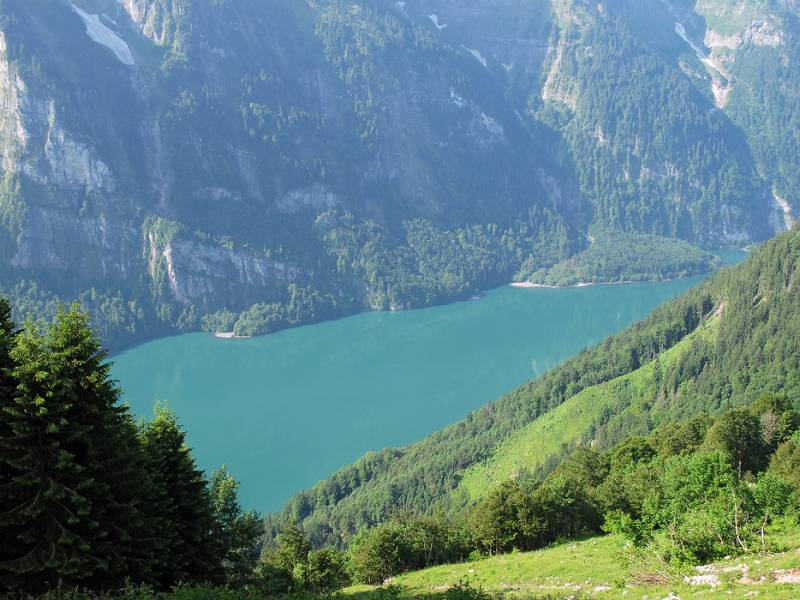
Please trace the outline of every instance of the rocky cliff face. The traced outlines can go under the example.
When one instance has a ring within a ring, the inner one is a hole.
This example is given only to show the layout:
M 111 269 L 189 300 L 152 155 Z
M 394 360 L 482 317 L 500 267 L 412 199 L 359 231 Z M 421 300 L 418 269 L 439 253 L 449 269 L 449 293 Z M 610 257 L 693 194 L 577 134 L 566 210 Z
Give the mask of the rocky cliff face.
M 203 314 L 225 308 L 241 311 L 254 303 L 275 300 L 292 282 L 358 294 L 364 287 L 348 269 L 337 269 L 314 225 L 319 215 L 335 208 L 384 228 L 387 249 L 403 243 L 402 220 L 422 217 L 441 229 L 488 223 L 511 227 L 520 219 L 539 229 L 539 209 L 558 216 L 575 245 L 589 216 L 574 181 L 563 176 L 521 117 L 508 106 L 491 74 L 414 27 L 401 14 L 374 6 L 342 10 L 338 3 L 273 2 L 202 3 L 179 0 L 88 0 L 35 2 L 10 5 L 0 38 L 0 160 L 5 178 L 2 212 L 6 290 L 24 278 L 43 283 L 48 292 L 65 298 L 90 288 L 104 294 L 121 294 L 131 303 L 148 306 L 172 324 L 177 313 Z
M 785 13 L 755 13 L 734 27 L 709 23 L 716 5 L 710 0 L 693 8 L 656 2 L 644 20 L 640 4 L 618 0 L 601 4 L 575 0 L 408 0 L 368 0 L 347 6 L 333 0 L 205 2 L 178 0 L 35 0 L 6 4 L 0 26 L 0 251 L 4 290 L 23 280 L 36 281 L 45 297 L 71 297 L 83 291 L 123 298 L 133 316 L 148 312 L 165 327 L 175 326 L 178 314 L 197 317 L 228 308 L 238 312 L 255 303 L 279 300 L 289 284 L 314 286 L 365 306 L 376 292 L 363 277 L 384 281 L 396 267 L 343 253 L 315 224 L 333 210 L 357 228 L 372 222 L 382 232 L 371 240 L 385 253 L 397 253 L 407 244 L 402 222 L 420 218 L 441 232 L 491 224 L 521 233 L 534 263 L 546 264 L 580 248 L 591 220 L 630 230 L 655 231 L 710 245 L 758 240 L 790 221 L 797 199 L 788 160 L 771 168 L 766 144 L 752 155 L 739 126 L 752 135 L 757 101 L 741 94 L 758 50 L 791 57 L 793 27 Z M 712 85 L 698 93 L 701 79 L 726 89 L 725 113 L 714 113 Z M 680 18 L 686 39 L 674 32 Z M 715 76 L 703 58 L 719 66 Z M 403 258 L 403 269 L 417 269 Z
M 405 3 L 403 10 L 451 43 L 465 49 L 476 49 L 488 58 L 487 67 L 506 79 L 509 92 L 518 109 L 548 122 L 565 137 L 576 165 L 582 192 L 594 203 L 599 220 L 626 228 L 652 230 L 708 243 L 740 243 L 784 228 L 770 189 L 777 187 L 791 207 L 800 201 L 779 182 L 787 175 L 771 172 L 770 160 L 747 147 L 760 145 L 764 133 L 755 130 L 755 114 L 742 118 L 742 104 L 760 112 L 761 121 L 774 119 L 777 103 L 782 108 L 793 105 L 793 98 L 783 97 L 770 108 L 756 98 L 743 99 L 748 67 L 740 66 L 754 54 L 771 56 L 772 69 L 796 54 L 792 40 L 796 9 L 767 9 L 760 3 L 748 0 L 733 3 L 711 0 L 694 3 L 668 0 L 591 2 L 583 0 L 482 2 L 429 0 Z M 712 117 L 714 107 L 726 112 Z M 774 81 L 770 85 L 777 92 L 782 87 Z M 701 213 L 703 224 L 692 223 Z M 742 128 L 750 139 L 741 139 Z

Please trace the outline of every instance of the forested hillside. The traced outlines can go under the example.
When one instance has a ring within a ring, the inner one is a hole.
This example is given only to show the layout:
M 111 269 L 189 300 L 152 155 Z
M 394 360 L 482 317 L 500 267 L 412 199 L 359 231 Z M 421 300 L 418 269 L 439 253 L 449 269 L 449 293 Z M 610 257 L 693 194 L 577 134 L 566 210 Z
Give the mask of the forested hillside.
M 514 592 L 579 590 L 656 591 L 667 585 L 680 587 L 754 586 L 773 597 L 790 597 L 799 582 L 795 552 L 800 512 L 800 412 L 796 408 L 796 381 L 778 376 L 781 367 L 796 366 L 794 359 L 751 379 L 749 391 L 764 390 L 745 407 L 720 407 L 712 417 L 699 410 L 711 405 L 687 403 L 672 415 L 653 406 L 650 414 L 664 416 L 647 435 L 636 435 L 637 427 L 604 427 L 605 436 L 570 447 L 570 423 L 561 422 L 563 457 L 544 470 L 527 458 L 511 474 L 492 464 L 493 481 L 483 483 L 469 505 L 423 514 L 408 509 L 386 514 L 386 521 L 360 530 L 342 548 L 315 548 L 296 520 L 283 521 L 276 539 L 263 539 L 264 526 L 256 513 L 243 511 L 237 501 L 237 482 L 224 466 L 207 479 L 197 468 L 184 432 L 166 406 L 157 405 L 153 419 L 135 424 L 109 374 L 110 367 L 81 307 L 61 308 L 52 324 L 14 324 L 9 303 L 0 297 L 0 561 L 0 592 L 10 597 L 150 600 L 328 598 L 332 592 L 370 597 L 484 600 Z M 726 309 L 722 303 L 689 334 L 651 362 L 606 383 L 589 387 L 534 422 L 533 427 L 589 391 L 671 368 L 703 341 L 713 339 Z M 792 288 L 799 245 L 789 244 L 794 263 L 773 263 L 783 277 L 764 271 L 768 302 L 785 303 L 769 293 Z M 630 408 L 647 396 L 634 384 L 617 390 Z M 770 331 L 767 340 L 785 349 L 782 339 Z M 603 406 L 612 421 L 625 412 Z M 471 576 L 449 581 L 449 572 L 465 572 Z M 571 557 L 558 547 L 572 539 Z M 750 567 L 763 574 L 756 580 L 748 577 Z M 507 456 L 503 443 L 492 459 Z M 613 535 L 577 543 L 584 536 Z M 447 563 L 441 570 L 412 572 Z M 607 553 L 598 564 L 597 546 Z M 680 386 L 681 396 L 697 392 Z M 725 565 L 735 556 L 739 566 Z M 523 557 L 520 552 L 543 550 Z M 739 573 L 737 581 L 724 573 Z
M 382 522 L 395 511 L 432 512 L 436 507 L 463 506 L 481 499 L 496 483 L 510 476 L 541 476 L 551 471 L 574 446 L 591 443 L 597 448 L 607 448 L 631 435 L 643 435 L 657 427 L 705 412 L 710 414 L 751 403 L 764 392 L 782 392 L 795 406 L 800 396 L 800 347 L 795 333 L 800 319 L 797 270 L 800 263 L 800 231 L 795 229 L 763 245 L 744 264 L 723 270 L 678 299 L 659 308 L 645 320 L 475 412 L 462 421 L 411 446 L 372 453 L 309 490 L 297 495 L 287 506 L 284 516 L 300 520 L 315 543 L 341 543 L 362 527 Z
M 115 347 L 172 332 L 203 329 L 255 334 L 368 309 L 399 309 L 449 301 L 547 268 L 586 249 L 593 225 L 615 232 L 667 236 L 710 248 L 764 240 L 793 221 L 798 107 L 792 89 L 797 43 L 796 7 L 748 0 L 699 2 L 538 0 L 529 3 L 476 1 L 470 10 L 451 0 L 341 2 L 337 0 L 206 2 L 194 0 L 2 0 L 0 14 L 0 288 L 13 298 L 18 315 L 54 315 L 58 299 L 78 299 L 87 306 L 103 339 Z M 660 268 L 644 265 L 647 276 L 676 276 Z

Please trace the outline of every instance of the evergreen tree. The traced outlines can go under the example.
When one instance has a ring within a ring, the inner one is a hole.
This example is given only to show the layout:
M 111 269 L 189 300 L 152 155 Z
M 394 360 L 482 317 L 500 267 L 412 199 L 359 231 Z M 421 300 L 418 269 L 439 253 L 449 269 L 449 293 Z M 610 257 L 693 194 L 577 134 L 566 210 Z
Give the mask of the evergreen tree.
M 93 482 L 70 449 L 88 433 L 87 428 L 69 421 L 73 406 L 58 394 L 60 383 L 54 377 L 54 362 L 36 325 L 29 321 L 17 338 L 9 356 L 14 364 L 11 373 L 16 386 L 14 398 L 3 403 L 0 412 L 3 436 L 0 440 L 0 462 L 4 476 L 0 492 L 3 559 L 0 563 L 0 585 L 5 588 L 35 592 L 80 583 L 105 566 L 105 562 L 88 541 L 96 536 L 99 525 L 92 517 L 86 494 Z
M 93 551 L 104 559 L 105 564 L 86 584 L 95 589 L 121 585 L 128 578 L 146 582 L 152 580 L 151 571 L 159 545 L 156 524 L 147 512 L 147 500 L 144 496 L 150 486 L 135 428 L 127 408 L 120 404 L 120 391 L 110 377 L 110 365 L 106 360 L 106 354 L 89 325 L 89 316 L 75 304 L 68 310 L 61 308 L 45 338 L 53 363 L 52 377 L 57 384 L 57 394 L 70 408 L 66 417 L 73 427 L 78 427 L 87 434 L 76 439 L 67 447 L 82 467 L 84 475 L 91 478 L 93 484 L 83 492 L 90 504 L 91 518 L 101 526 L 91 541 Z
M 709 430 L 706 437 L 706 444 L 709 449 L 716 449 L 726 453 L 729 457 L 740 478 L 747 471 L 755 472 L 764 468 L 767 455 L 767 446 L 764 440 L 761 421 L 746 409 L 734 409 L 722 415 Z
M 0 296 L 0 444 L 5 444 L 4 440 L 10 440 L 12 431 L 5 419 L 1 418 L 4 410 L 13 404 L 16 392 L 16 383 L 12 373 L 14 366 L 11 354 L 15 341 L 15 325 L 12 319 L 12 308 L 9 302 L 4 298 Z M 14 508 L 13 504 L 8 503 L 10 496 L 6 491 L 6 487 L 19 472 L 8 461 L 0 459 L 0 515 Z M 5 529 L 0 529 L 0 563 L 14 558 L 15 541 L 7 535 Z
M 15 386 L 11 372 L 13 368 L 13 362 L 11 358 L 11 351 L 13 347 L 16 333 L 16 327 L 12 319 L 12 307 L 5 297 L 0 297 L 0 406 L 11 400 Z
M 210 482 L 210 493 L 217 529 L 215 534 L 219 545 L 223 553 L 223 566 L 227 583 L 238 585 L 246 584 L 251 580 L 259 559 L 259 542 L 264 532 L 263 523 L 255 511 L 243 511 L 238 501 L 238 492 L 239 484 L 224 465 L 213 473 Z
M 278 537 L 279 545 L 274 557 L 274 561 L 276 565 L 292 574 L 296 566 L 306 561 L 308 553 L 313 549 L 302 529 L 295 520 L 290 520 L 284 527 Z
M 176 417 L 164 406 L 157 404 L 153 420 L 141 424 L 139 434 L 146 455 L 147 467 L 154 485 L 153 500 L 160 512 L 162 533 L 165 539 L 165 545 L 159 556 L 158 584 L 168 589 L 178 583 L 222 582 L 223 578 L 222 569 L 222 550 L 214 534 L 216 526 L 211 500 L 204 475 L 197 467 L 190 450 L 186 445 L 185 434 L 179 426 Z

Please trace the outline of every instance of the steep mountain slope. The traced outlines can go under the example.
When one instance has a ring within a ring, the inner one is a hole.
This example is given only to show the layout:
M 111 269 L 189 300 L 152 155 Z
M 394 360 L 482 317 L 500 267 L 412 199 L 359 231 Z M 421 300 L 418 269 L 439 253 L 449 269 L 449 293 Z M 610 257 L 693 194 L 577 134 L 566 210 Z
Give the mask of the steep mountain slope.
M 800 201 L 787 182 L 793 177 L 792 158 L 799 145 L 795 131 L 780 131 L 779 123 L 789 124 L 797 119 L 798 108 L 791 90 L 798 49 L 796 39 L 797 5 L 775 2 L 711 0 L 702 1 L 618 0 L 600 3 L 583 0 L 552 0 L 461 3 L 450 0 L 425 0 L 407 3 L 406 10 L 422 21 L 435 16 L 439 36 L 488 58 L 486 66 L 506 81 L 511 101 L 529 117 L 542 119 L 564 134 L 585 196 L 593 202 L 599 222 L 628 230 L 660 233 L 708 243 L 744 241 L 753 231 L 766 232 L 783 229 L 784 211 Z M 723 22 L 727 38 L 712 28 Z
M 541 474 L 553 468 L 570 448 L 581 442 L 606 447 L 630 435 L 645 433 L 657 425 L 705 411 L 713 412 L 750 402 L 761 392 L 784 390 L 793 402 L 800 402 L 800 344 L 795 333 L 800 322 L 797 269 L 800 265 L 800 230 L 795 229 L 767 243 L 743 264 L 720 272 L 680 298 L 660 308 L 642 322 L 584 352 L 554 370 L 473 413 L 464 420 L 411 446 L 372 453 L 289 502 L 285 514 L 302 520 L 315 541 L 338 543 L 360 527 L 383 521 L 396 510 L 430 511 L 440 504 L 460 506 L 483 496 L 493 483 L 512 475 Z
M 779 126 L 799 117 L 792 86 L 796 6 L 746 1 L 750 15 L 721 0 L 690 5 L 616 0 L 601 5 L 581 0 L 452 1 L 226 0 L 1 0 L 0 11 L 0 284 L 23 313 L 48 314 L 57 299 L 78 296 L 89 306 L 106 341 L 116 345 L 171 331 L 204 328 L 251 334 L 364 309 L 402 308 L 444 301 L 509 279 L 523 266 L 530 273 L 584 249 L 589 224 L 674 236 L 706 246 L 737 244 L 766 238 L 791 220 L 798 137 Z M 699 55 L 691 49 L 705 21 L 721 11 L 739 15 L 743 32 L 730 72 L 738 73 L 726 112 L 717 110 Z M 758 65 L 782 65 L 774 78 Z M 680 17 L 684 39 L 674 29 Z
M 45 291 L 67 296 L 95 287 L 87 299 L 96 310 L 113 303 L 109 334 L 135 336 L 138 328 L 197 327 L 200 316 L 226 307 L 238 312 L 256 303 L 288 304 L 287 285 L 295 284 L 313 298 L 291 318 L 434 301 L 510 276 L 525 258 L 547 265 L 580 248 L 589 213 L 568 170 L 544 149 L 553 145 L 547 127 L 525 123 L 504 100 L 490 74 L 376 3 L 349 6 L 336 2 L 222 2 L 105 0 L 20 2 L 7 0 L 2 3 L 0 162 L 3 168 L 1 241 L 5 288 L 22 278 L 38 282 L 40 289 L 17 289 L 22 299 L 48 300 Z M 420 278 L 425 249 L 412 249 L 407 237 L 418 232 L 490 257 L 492 263 L 467 273 L 457 264 L 452 289 L 432 289 L 424 280 L 394 294 L 388 287 Z

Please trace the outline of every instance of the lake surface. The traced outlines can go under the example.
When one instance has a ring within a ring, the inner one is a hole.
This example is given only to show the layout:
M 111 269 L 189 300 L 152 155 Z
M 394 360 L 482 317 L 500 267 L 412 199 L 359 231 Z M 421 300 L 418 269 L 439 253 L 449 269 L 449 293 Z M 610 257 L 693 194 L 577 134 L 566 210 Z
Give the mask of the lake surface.
M 490 291 L 480 300 L 398 313 L 368 313 L 246 340 L 222 340 L 200 333 L 164 338 L 138 346 L 114 357 L 113 374 L 120 382 L 135 413 L 150 417 L 155 399 L 166 400 L 179 417 L 201 466 L 210 470 L 225 462 L 241 482 L 240 497 L 243 505 L 263 511 L 279 510 L 297 490 L 307 488 L 367 451 L 410 443 L 465 416 L 470 411 L 549 369 L 586 347 L 646 316 L 653 308 L 681 293 L 701 278 L 665 282 L 609 285 L 561 289 L 524 289 L 505 287 Z

